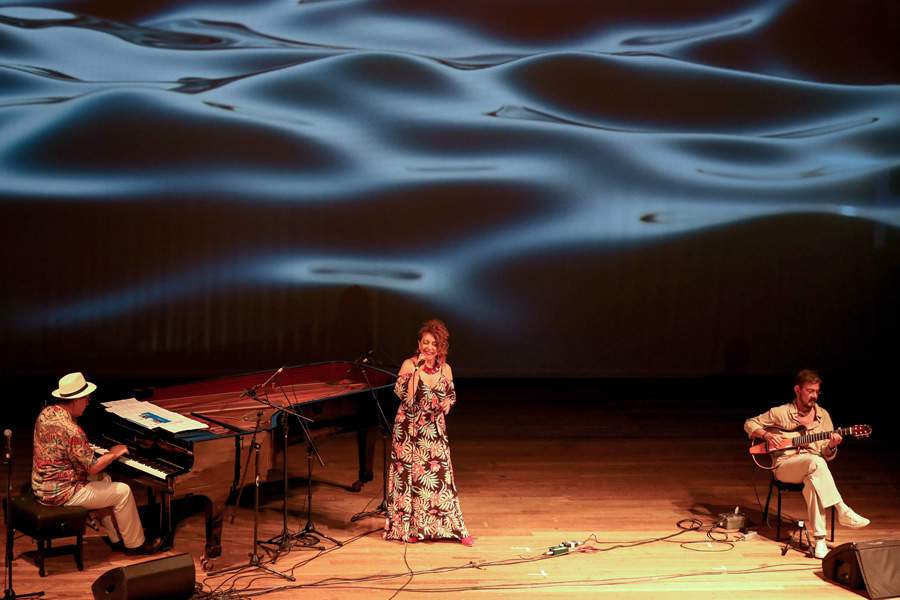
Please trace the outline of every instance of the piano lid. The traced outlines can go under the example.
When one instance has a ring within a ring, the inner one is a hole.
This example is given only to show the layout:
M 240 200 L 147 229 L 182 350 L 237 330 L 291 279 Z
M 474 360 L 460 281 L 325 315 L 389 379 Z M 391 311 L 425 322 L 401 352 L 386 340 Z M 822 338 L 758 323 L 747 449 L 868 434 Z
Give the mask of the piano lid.
M 255 400 L 245 393 L 248 389 L 263 385 L 277 369 L 157 388 L 148 400 L 161 407 L 209 423 L 209 429 L 180 433 L 176 437 L 193 441 L 253 432 L 258 411 L 262 409 L 261 429 L 271 429 L 276 425 L 274 409 Z M 256 391 L 258 397 L 268 399 L 271 404 L 296 406 L 393 387 L 397 375 L 380 368 L 346 361 L 332 361 L 287 367 L 267 386 Z

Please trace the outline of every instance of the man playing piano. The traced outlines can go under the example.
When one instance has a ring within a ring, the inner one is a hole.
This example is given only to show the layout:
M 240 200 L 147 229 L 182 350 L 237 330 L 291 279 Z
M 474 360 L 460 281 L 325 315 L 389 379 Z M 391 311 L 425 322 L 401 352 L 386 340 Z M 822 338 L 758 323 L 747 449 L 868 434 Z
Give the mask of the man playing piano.
M 103 471 L 113 462 L 128 452 L 125 445 L 114 446 L 109 452 L 96 458 L 86 435 L 75 419 L 82 415 L 97 385 L 87 381 L 80 372 L 66 374 L 59 381 L 59 387 L 51 393 L 58 400 L 41 411 L 35 424 L 32 487 L 36 497 L 42 504 L 51 505 L 82 506 L 88 509 L 111 508 L 121 535 L 121 540 L 111 517 L 107 516 L 100 521 L 113 549 L 122 549 L 129 554 L 150 554 L 160 551 L 162 539 L 146 540 L 131 489 L 127 484 L 113 481 Z

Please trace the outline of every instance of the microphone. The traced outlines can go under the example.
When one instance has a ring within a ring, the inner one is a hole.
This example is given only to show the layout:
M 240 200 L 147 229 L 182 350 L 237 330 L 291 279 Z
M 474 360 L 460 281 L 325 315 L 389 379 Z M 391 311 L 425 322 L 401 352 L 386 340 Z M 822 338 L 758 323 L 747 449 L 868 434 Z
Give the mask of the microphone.
M 12 432 L 10 429 L 6 429 L 2 432 L 5 438 L 5 458 L 8 462 L 10 460 L 12 452 L 11 447 L 11 440 Z
M 277 377 L 279 375 L 284 371 L 284 367 L 279 367 L 266 381 L 261 384 L 257 384 L 246 390 L 245 393 L 248 397 L 255 398 L 258 390 L 268 387 Z
M 263 383 L 260 387 L 263 388 L 267 387 L 274 382 L 275 379 L 284 371 L 284 367 L 279 367 L 276 372 L 271 375 L 267 381 Z
M 375 353 L 375 350 L 371 349 L 359 355 L 353 362 L 357 364 L 370 364 L 372 358 Z

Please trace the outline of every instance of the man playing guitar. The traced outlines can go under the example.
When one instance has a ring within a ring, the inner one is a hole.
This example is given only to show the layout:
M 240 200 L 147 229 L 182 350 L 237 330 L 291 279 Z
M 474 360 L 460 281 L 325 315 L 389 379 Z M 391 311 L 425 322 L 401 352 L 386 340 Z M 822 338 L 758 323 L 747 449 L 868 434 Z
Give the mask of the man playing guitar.
M 815 539 L 815 558 L 824 558 L 828 551 L 825 541 L 826 534 L 825 515 L 827 507 L 836 506 L 840 525 L 851 528 L 863 528 L 871 522 L 855 512 L 842 500 L 827 463 L 835 458 L 842 436 L 834 429 L 829 413 L 818 404 L 821 380 L 817 372 L 810 370 L 801 370 L 795 377 L 794 389 L 795 397 L 792 402 L 775 407 L 762 414 L 747 420 L 744 424 L 744 430 L 751 438 L 765 440 L 768 448 L 773 449 L 791 445 L 791 440 L 771 431 L 778 430 L 786 432 L 800 430 L 810 434 L 832 431 L 829 437 L 793 450 L 786 451 L 776 458 L 774 473 L 776 478 L 787 483 L 800 483 L 804 485 L 803 494 L 808 510 L 808 521 Z

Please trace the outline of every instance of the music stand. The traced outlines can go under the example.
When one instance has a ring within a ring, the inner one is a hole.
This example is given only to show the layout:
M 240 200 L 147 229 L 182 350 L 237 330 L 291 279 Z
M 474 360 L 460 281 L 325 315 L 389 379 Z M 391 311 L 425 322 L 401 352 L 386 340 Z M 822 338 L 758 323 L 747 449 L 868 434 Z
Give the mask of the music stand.
M 387 516 L 388 496 L 388 488 L 389 442 L 392 429 L 391 423 L 387 419 L 377 394 L 371 384 L 365 366 L 369 358 L 364 358 L 360 364 L 356 365 L 362 373 L 368 387 L 372 395 L 380 420 L 380 428 L 382 432 L 383 450 L 383 470 L 382 500 L 378 507 L 370 511 L 365 511 L 354 514 L 350 519 L 351 522 L 356 522 L 365 518 L 383 516 Z

